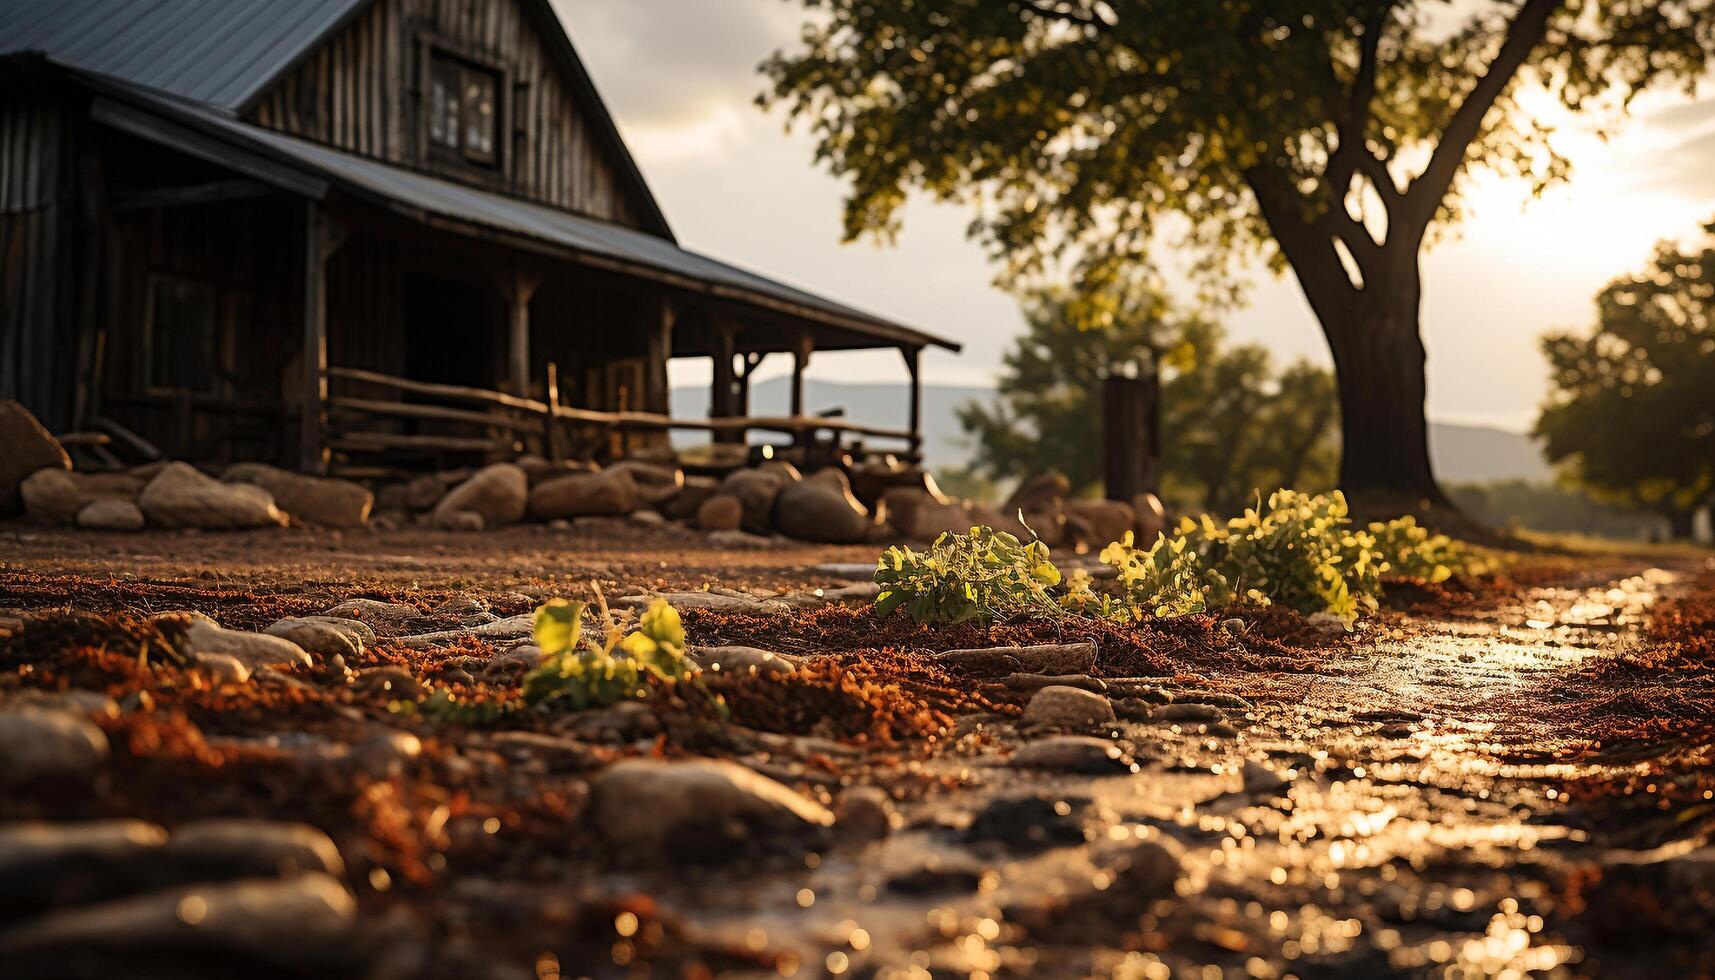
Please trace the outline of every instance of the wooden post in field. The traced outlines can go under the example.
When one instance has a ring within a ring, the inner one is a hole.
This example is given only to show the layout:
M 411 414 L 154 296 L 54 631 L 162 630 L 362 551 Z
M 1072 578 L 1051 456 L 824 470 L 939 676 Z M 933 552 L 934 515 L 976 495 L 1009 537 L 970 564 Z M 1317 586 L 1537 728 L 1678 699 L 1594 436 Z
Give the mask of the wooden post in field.
M 1155 463 L 1158 453 L 1158 386 L 1151 370 L 1134 370 L 1130 374 L 1115 372 L 1104 379 L 1102 389 L 1102 460 L 1106 497 L 1131 504 L 1138 494 L 1155 489 Z

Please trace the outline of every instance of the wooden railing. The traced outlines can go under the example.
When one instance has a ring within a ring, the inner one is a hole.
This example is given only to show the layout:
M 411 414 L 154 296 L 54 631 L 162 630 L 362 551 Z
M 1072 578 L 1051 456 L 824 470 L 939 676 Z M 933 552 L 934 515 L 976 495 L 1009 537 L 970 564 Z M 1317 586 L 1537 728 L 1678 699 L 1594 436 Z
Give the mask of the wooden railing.
M 423 403 L 334 394 L 327 399 L 330 411 L 347 417 L 454 423 L 489 430 L 484 436 L 392 433 L 330 423 L 329 448 L 362 451 L 387 450 L 521 452 L 529 440 L 541 438 L 545 454 L 557 460 L 566 441 L 560 423 L 627 431 L 695 430 L 743 438 L 751 429 L 785 434 L 802 443 L 823 433 L 902 441 L 909 445 L 908 455 L 917 454 L 919 435 L 910 431 L 869 426 L 830 416 L 751 416 L 680 420 L 658 413 L 575 408 L 559 404 L 556 373 L 550 365 L 547 401 L 479 388 L 418 381 L 356 368 L 332 367 L 327 370 L 327 379 L 382 388 L 439 402 Z

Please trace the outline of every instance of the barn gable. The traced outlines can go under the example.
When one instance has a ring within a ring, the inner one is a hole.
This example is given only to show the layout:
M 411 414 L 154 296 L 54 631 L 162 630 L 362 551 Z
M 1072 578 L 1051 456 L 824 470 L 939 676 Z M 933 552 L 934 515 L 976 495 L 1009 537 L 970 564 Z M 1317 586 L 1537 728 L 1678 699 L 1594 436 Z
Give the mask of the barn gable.
M 563 29 L 546 0 L 373 0 L 240 108 L 254 123 L 361 155 L 671 238 L 670 230 Z M 458 146 L 461 130 L 487 129 L 479 146 Z M 477 91 L 486 113 L 474 114 L 479 98 L 467 96 L 461 115 L 456 98 Z

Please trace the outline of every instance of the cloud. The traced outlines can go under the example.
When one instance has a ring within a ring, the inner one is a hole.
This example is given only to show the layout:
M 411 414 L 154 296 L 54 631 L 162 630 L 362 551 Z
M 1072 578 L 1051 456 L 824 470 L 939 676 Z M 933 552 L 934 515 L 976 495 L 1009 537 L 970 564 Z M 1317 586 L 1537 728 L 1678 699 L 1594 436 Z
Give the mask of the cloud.
M 1703 201 L 1715 196 L 1715 129 L 1681 141 L 1641 168 L 1637 175 L 1637 185 L 1640 189 L 1665 191 L 1687 199 Z
M 1648 112 L 1642 117 L 1646 123 L 1666 129 L 1681 130 L 1698 128 L 1707 123 L 1715 122 L 1715 98 L 1671 105 Z

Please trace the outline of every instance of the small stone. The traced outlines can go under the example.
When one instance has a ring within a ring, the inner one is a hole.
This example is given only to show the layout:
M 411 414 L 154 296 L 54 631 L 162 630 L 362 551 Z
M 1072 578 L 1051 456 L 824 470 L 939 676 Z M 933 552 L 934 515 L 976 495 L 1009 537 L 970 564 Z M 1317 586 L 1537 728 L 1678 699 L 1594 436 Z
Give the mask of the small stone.
M 454 595 L 432 608 L 429 613 L 430 618 L 438 620 L 452 620 L 465 627 L 474 627 L 497 621 L 499 617 L 495 616 L 489 603 L 471 595 Z
M 1174 698 L 1175 703 L 1202 704 L 1228 710 L 1245 711 L 1251 710 L 1253 706 L 1248 700 L 1235 695 L 1219 692 L 1195 691 L 1187 691 L 1176 694 Z
M 1154 720 L 1169 722 L 1212 723 L 1224 720 L 1225 716 L 1222 710 L 1212 705 L 1188 702 L 1176 702 L 1163 706 L 1154 713 Z
M 995 842 L 1015 850 L 1036 850 L 1054 847 L 1080 845 L 1086 842 L 1088 836 L 1080 815 L 1088 800 L 1037 795 L 998 798 L 989 802 L 976 814 L 962 835 L 969 843 Z
M 743 673 L 772 675 L 777 676 L 791 673 L 801 666 L 803 659 L 747 646 L 725 646 L 721 647 L 693 647 L 687 654 L 702 669 L 723 674 Z
M 74 713 L 28 708 L 15 708 L 0 712 L 0 785 L 17 787 L 39 782 L 76 781 L 87 780 L 107 762 L 110 752 L 107 736 L 88 719 Z
M 516 674 L 520 675 L 539 666 L 546 659 L 546 655 L 538 645 L 531 643 L 519 645 L 489 661 L 481 670 L 483 677 L 491 677 Z
M 1291 781 L 1290 777 L 1278 772 L 1255 760 L 1246 760 L 1241 769 L 1242 784 L 1245 792 L 1255 794 L 1274 794 L 1290 785 Z
M 308 824 L 248 818 L 220 818 L 199 820 L 181 825 L 173 831 L 166 847 L 169 855 L 217 870 L 221 877 L 319 872 L 337 876 L 344 873 L 343 861 L 335 844 L 324 832 Z
M 773 539 L 741 530 L 710 531 L 707 537 L 709 544 L 719 548 L 739 550 L 747 550 L 771 548 L 775 546 Z
M 1184 863 L 1184 849 L 1179 843 L 1158 832 L 1153 832 L 1152 836 L 1136 843 L 1115 866 L 1115 881 L 1131 894 L 1153 898 L 1172 898 L 1175 894 L 1175 888 Z
M 289 666 L 312 667 L 314 661 L 299 645 L 282 637 L 223 628 L 204 617 L 192 619 L 184 631 L 181 651 L 192 657 L 202 653 L 230 655 L 253 672 L 262 667 Z
M 978 865 L 966 863 L 948 864 L 933 857 L 922 867 L 890 876 L 886 883 L 887 890 L 899 894 L 913 896 L 978 892 L 992 873 Z
M 978 662 L 985 660 L 996 662 L 994 658 L 1005 656 L 1017 664 L 1013 669 L 1032 673 L 1056 675 L 1087 675 L 1093 671 L 1097 658 L 1097 646 L 1091 642 L 951 650 L 937 655 L 938 659 L 950 662 Z
M 1108 689 L 1106 682 L 1100 679 L 1086 675 L 1054 675 L 1025 673 L 1021 672 L 1008 675 L 1004 680 L 1006 686 L 1015 690 L 1037 690 L 1044 687 L 1053 686 L 1075 687 L 1096 693 L 1105 693 Z
M 1111 703 L 1105 696 L 1077 688 L 1064 686 L 1043 687 L 1033 695 L 1024 712 L 1023 719 L 1024 724 L 1052 728 L 1085 729 L 1114 722 L 1115 718 Z
M 735 612 L 774 616 L 790 615 L 793 611 L 791 605 L 777 598 L 723 592 L 710 591 L 706 592 L 676 592 L 657 595 L 635 595 L 622 597 L 617 601 L 621 606 L 644 610 L 657 598 L 664 599 L 681 613 L 694 610 L 701 611 Z
M 472 533 L 484 531 L 487 525 L 482 515 L 473 511 L 460 511 L 437 509 L 434 513 L 432 520 L 434 526 L 443 530 L 465 533 Z
M 114 498 L 91 500 L 76 513 L 76 525 L 82 528 L 94 530 L 136 531 L 144 528 L 146 521 L 145 516 L 133 501 Z
M 614 856 L 630 863 L 659 863 L 672 860 L 704 862 L 732 859 L 758 847 L 781 850 L 806 848 L 824 836 L 823 832 L 835 823 L 833 814 L 821 805 L 752 770 L 730 762 L 704 759 L 670 762 L 647 759 L 630 759 L 614 764 L 591 780 L 590 819 L 593 828 L 614 846 Z
M 698 507 L 695 517 L 697 526 L 704 531 L 731 531 L 739 529 L 743 518 L 743 505 L 737 496 L 717 493 L 709 497 Z
M 94 719 L 114 719 L 120 715 L 118 703 L 110 696 L 102 692 L 76 689 L 61 691 L 52 691 L 36 689 L 16 689 L 0 696 L 0 704 L 10 708 L 33 708 L 70 713 Z
M 1008 762 L 1014 768 L 1051 770 L 1091 776 L 1133 774 L 1140 769 L 1129 756 L 1112 742 L 1087 736 L 1061 735 L 1032 741 L 1019 748 Z
M 228 654 L 205 652 L 191 654 L 191 661 L 204 673 L 217 683 L 226 684 L 243 684 L 250 679 L 251 671 L 247 666 L 236 658 Z
M 741 526 L 745 531 L 757 534 L 767 534 L 771 529 L 771 517 L 777 496 L 789 480 L 778 470 L 742 469 L 729 474 L 721 483 L 718 492 L 737 498 L 741 504 Z
M 627 518 L 631 523 L 648 527 L 658 527 L 666 525 L 666 518 L 657 511 L 640 509 L 632 511 Z
M 414 606 L 404 603 L 384 602 L 363 597 L 344 601 L 324 611 L 321 616 L 332 618 L 354 620 L 371 627 L 371 640 L 376 632 L 384 631 L 388 633 L 405 631 L 415 626 L 422 618 L 422 612 Z
M 880 586 L 873 582 L 861 582 L 843 587 L 824 591 L 822 597 L 826 602 L 849 604 L 873 603 L 879 596 Z
M 374 778 L 389 778 L 401 774 L 407 765 L 420 756 L 422 745 L 417 736 L 403 731 L 386 731 L 365 739 L 352 745 L 350 755 L 352 762 Z
M 656 737 L 662 730 L 660 722 L 648 705 L 638 701 L 625 701 L 607 708 L 582 711 L 569 715 L 554 727 L 557 732 L 587 741 L 613 744 L 637 741 Z
M 354 687 L 363 692 L 387 697 L 392 700 L 415 701 L 427 696 L 427 689 L 408 669 L 396 666 L 381 666 L 358 671 L 354 680 Z
M 854 841 L 870 841 L 886 838 L 900 821 L 892 800 L 884 790 L 871 786 L 857 786 L 846 790 L 839 798 L 835 810 L 837 820 L 836 831 L 843 838 Z
M 287 618 L 270 625 L 265 631 L 266 635 L 276 636 L 289 640 L 308 652 L 326 657 L 340 656 L 346 658 L 355 658 L 363 649 L 363 641 L 354 637 L 352 631 L 339 625 L 339 621 L 330 617 Z

